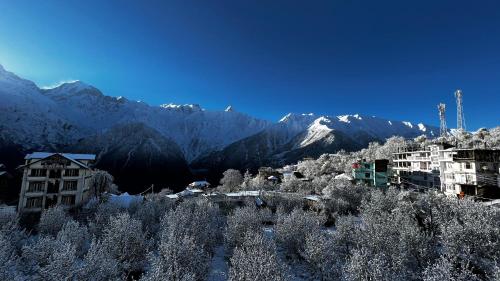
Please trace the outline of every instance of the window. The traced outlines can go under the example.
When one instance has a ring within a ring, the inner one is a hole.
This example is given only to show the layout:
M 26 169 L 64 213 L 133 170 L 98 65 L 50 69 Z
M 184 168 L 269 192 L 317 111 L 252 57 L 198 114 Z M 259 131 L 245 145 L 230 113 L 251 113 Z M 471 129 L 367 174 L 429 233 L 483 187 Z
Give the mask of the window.
M 49 173 L 49 178 L 60 178 L 61 176 L 61 170 L 50 170 Z
M 365 173 L 365 178 L 370 178 L 370 173 Z
M 31 169 L 30 174 L 31 177 L 46 177 L 47 171 L 46 169 Z
M 42 202 L 43 198 L 41 197 L 30 197 L 32 198 L 27 198 L 26 205 L 25 207 L 28 208 L 41 208 L 42 206 Z
M 45 183 L 46 182 L 38 181 L 30 181 L 28 187 L 28 192 L 40 192 L 44 191 Z
M 370 164 L 366 164 L 364 165 L 366 169 L 369 169 L 370 168 Z
M 66 169 L 64 175 L 66 177 L 78 177 L 79 175 L 79 169 Z
M 61 199 L 61 203 L 64 205 L 74 205 L 75 203 L 75 196 L 73 195 L 68 195 L 66 196 L 62 196 Z
M 465 169 L 471 169 L 471 163 L 470 162 L 466 162 L 465 165 Z
M 64 181 L 63 186 L 63 191 L 73 191 L 77 190 L 77 181 Z

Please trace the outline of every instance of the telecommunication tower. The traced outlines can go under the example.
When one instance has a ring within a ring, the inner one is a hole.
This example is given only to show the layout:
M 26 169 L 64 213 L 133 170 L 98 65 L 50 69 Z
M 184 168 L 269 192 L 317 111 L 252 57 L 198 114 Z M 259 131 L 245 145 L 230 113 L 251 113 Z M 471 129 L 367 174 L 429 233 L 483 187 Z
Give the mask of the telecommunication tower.
M 445 115 L 445 107 L 446 107 L 444 103 L 440 103 L 438 106 L 440 121 L 440 136 L 442 137 L 446 137 L 447 135 L 447 129 Z
M 457 90 L 456 90 L 455 94 L 457 105 L 457 128 L 460 132 L 461 131 L 465 130 L 465 124 L 463 110 L 463 105 L 462 100 L 463 94 L 461 90 L 459 89 Z

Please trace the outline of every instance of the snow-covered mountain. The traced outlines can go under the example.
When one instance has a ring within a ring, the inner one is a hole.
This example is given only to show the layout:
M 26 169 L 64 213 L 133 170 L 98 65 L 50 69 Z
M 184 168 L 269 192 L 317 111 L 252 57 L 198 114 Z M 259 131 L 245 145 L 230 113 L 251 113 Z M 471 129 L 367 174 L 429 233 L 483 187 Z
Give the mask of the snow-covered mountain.
M 254 134 L 269 126 L 269 122 L 251 117 L 245 114 L 234 111 L 205 111 L 198 105 L 179 105 L 169 104 L 158 106 L 151 106 L 142 102 L 131 101 L 122 97 L 115 98 L 103 95 L 99 90 L 82 82 L 78 81 L 71 83 L 66 83 L 52 89 L 43 90 L 44 95 L 51 98 L 61 109 L 61 113 L 73 124 L 77 124 L 86 132 L 103 133 L 115 126 L 133 123 L 143 123 L 171 139 L 178 144 L 185 157 L 188 161 L 212 151 L 221 149 L 231 143 Z
M 402 136 L 408 138 L 413 138 L 420 135 L 434 136 L 438 129 L 434 127 L 402 121 L 393 121 L 371 116 L 362 116 L 358 114 L 335 116 L 318 116 L 311 114 L 287 114 L 277 123 L 259 133 L 231 144 L 222 150 L 211 153 L 207 156 L 196 159 L 193 164 L 194 167 L 215 167 L 222 170 L 232 167 L 243 169 L 254 169 L 260 166 L 272 165 L 281 165 L 299 160 L 305 157 L 317 157 L 324 153 L 333 153 L 343 149 L 349 151 L 358 150 L 367 146 L 369 142 L 376 141 L 382 142 L 392 136 Z
M 95 152 L 103 159 L 101 163 L 113 163 L 112 167 L 123 167 L 123 161 L 137 161 L 147 159 L 153 164 L 172 159 L 184 166 L 187 162 L 194 166 L 207 165 L 243 167 L 293 161 L 304 156 L 312 156 L 341 149 L 352 150 L 366 146 L 369 141 L 381 141 L 394 135 L 413 137 L 423 134 L 432 136 L 439 130 L 435 127 L 407 122 L 386 120 L 381 118 L 360 115 L 318 116 L 312 114 L 288 114 L 275 123 L 259 119 L 237 111 L 231 106 L 219 111 L 208 111 L 195 104 L 189 105 L 164 104 L 158 107 L 120 97 L 106 96 L 98 89 L 81 81 L 63 83 L 51 88 L 40 88 L 32 82 L 7 71 L 0 64 L 0 138 L 11 147 L 22 147 L 23 152 L 35 150 L 63 150 L 76 149 L 82 152 Z M 120 159 L 121 163 L 109 162 L 110 158 Z M 151 157 L 157 153 L 162 157 Z

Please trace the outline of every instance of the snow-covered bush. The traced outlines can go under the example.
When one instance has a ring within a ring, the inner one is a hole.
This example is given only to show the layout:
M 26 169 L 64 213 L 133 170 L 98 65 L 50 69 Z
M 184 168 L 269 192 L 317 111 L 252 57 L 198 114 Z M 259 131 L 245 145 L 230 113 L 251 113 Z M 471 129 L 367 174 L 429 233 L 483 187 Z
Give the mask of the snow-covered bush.
M 250 231 L 245 234 L 242 245 L 235 248 L 234 253 L 230 261 L 231 265 L 229 272 L 229 280 L 234 281 L 274 280 L 277 281 L 288 280 L 285 271 L 284 265 L 281 264 L 276 254 L 276 247 L 273 241 L 265 237 L 261 232 Z
M 320 231 L 320 227 L 324 224 L 324 217 L 317 215 L 316 213 L 304 211 L 300 209 L 296 209 L 289 214 L 279 212 L 276 227 L 276 237 L 279 243 L 286 249 L 289 254 L 296 255 L 301 255 L 304 250 L 306 236 L 310 233 Z
M 49 235 L 56 236 L 57 234 L 67 222 L 71 220 L 71 219 L 66 212 L 61 206 L 56 206 L 46 210 L 42 212 L 38 226 L 38 229 L 41 234 L 45 234 Z

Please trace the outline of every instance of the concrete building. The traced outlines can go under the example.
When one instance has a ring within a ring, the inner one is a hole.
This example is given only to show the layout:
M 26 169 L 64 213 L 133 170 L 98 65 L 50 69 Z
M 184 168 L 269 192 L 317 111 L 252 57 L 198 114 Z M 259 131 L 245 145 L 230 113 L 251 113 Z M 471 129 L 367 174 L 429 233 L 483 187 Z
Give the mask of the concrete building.
M 384 159 L 380 159 L 373 162 L 360 161 L 353 164 L 352 176 L 355 181 L 364 183 L 370 186 L 379 187 L 387 187 L 389 176 L 389 160 Z
M 398 149 L 393 155 L 393 167 L 394 175 L 392 183 L 401 186 L 415 186 L 427 188 L 440 188 L 440 159 L 443 149 L 447 147 L 445 144 L 435 144 L 424 146 L 417 144 L 409 144 L 398 148 Z
M 18 212 L 39 212 L 49 207 L 56 205 L 62 205 L 69 208 L 77 206 L 85 202 L 89 196 L 89 188 L 87 183 L 92 173 L 90 166 L 95 161 L 95 155 L 89 154 L 76 154 L 56 153 L 37 152 L 26 155 L 24 165 L 19 168 L 23 168 L 23 177 L 18 207 Z
M 478 149 L 448 149 L 443 151 L 442 159 L 440 157 L 440 168 L 442 173 L 441 180 L 442 181 L 441 188 L 442 192 L 450 196 L 464 196 L 469 195 L 487 198 L 500 198 L 500 186 L 499 182 L 500 162 L 500 150 Z

